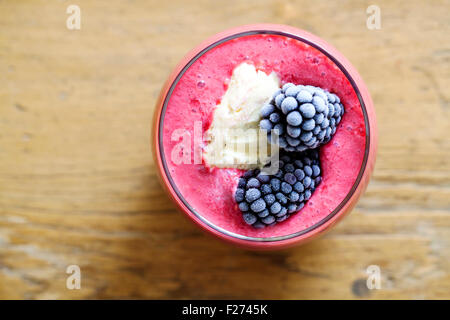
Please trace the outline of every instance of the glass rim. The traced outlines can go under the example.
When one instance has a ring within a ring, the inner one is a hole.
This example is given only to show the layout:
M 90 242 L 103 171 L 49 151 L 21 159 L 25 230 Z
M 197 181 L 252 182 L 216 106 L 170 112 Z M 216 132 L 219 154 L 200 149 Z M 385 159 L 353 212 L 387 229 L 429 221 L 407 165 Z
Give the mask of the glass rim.
M 165 95 L 161 110 L 158 127 L 159 152 L 164 173 L 168 180 L 172 189 L 178 198 L 192 214 L 193 214 L 204 224 L 228 237 L 254 242 L 276 242 L 291 239 L 302 236 L 322 226 L 338 214 L 346 205 L 353 196 L 358 188 L 364 176 L 369 158 L 370 148 L 370 126 L 368 114 L 362 95 L 355 81 L 348 70 L 330 53 L 319 45 L 301 36 L 287 32 L 275 30 L 250 30 L 226 36 L 210 44 L 201 50 L 182 67 L 170 85 L 169 89 Z M 173 179 L 168 168 L 164 151 L 163 136 L 164 119 L 167 107 L 174 89 L 187 70 L 202 56 L 210 50 L 228 41 L 245 36 L 260 35 L 260 34 L 284 36 L 290 38 L 303 42 L 318 50 L 333 62 L 345 76 L 350 83 L 358 99 L 363 113 L 365 128 L 365 150 L 362 163 L 356 179 L 346 196 L 331 213 L 313 225 L 309 227 L 299 231 L 285 235 L 268 237 L 255 237 L 239 234 L 225 229 L 216 225 L 204 217 L 191 206 L 188 201 L 184 198 Z

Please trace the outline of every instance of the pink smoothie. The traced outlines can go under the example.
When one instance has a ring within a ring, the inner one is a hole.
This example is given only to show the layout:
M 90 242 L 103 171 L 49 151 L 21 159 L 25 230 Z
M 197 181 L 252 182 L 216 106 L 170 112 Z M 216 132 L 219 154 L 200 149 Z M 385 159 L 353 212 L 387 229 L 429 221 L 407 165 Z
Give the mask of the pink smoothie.
M 363 160 L 365 145 L 365 126 L 362 110 L 356 94 L 347 78 L 329 58 L 316 49 L 298 40 L 276 35 L 251 35 L 228 41 L 210 50 L 199 58 L 184 74 L 176 86 L 168 103 L 164 119 L 163 132 L 163 148 L 169 172 L 177 187 L 188 203 L 203 217 L 213 224 L 226 230 L 242 235 L 254 237 L 265 237 L 282 236 L 301 231 L 317 223 L 328 215 L 343 201 L 357 178 Z M 194 164 L 194 153 L 193 144 L 191 150 L 192 164 L 175 164 L 171 159 L 172 148 L 180 141 L 171 141 L 172 132 L 176 129 L 187 129 L 193 135 L 194 121 L 203 121 L 203 133 L 210 127 L 214 110 L 227 88 L 227 84 L 234 68 L 243 62 L 252 63 L 258 69 L 269 73 L 273 71 L 277 73 L 283 83 L 290 82 L 321 87 L 338 95 L 345 108 L 345 113 L 334 137 L 329 143 L 321 148 L 322 182 L 302 210 L 285 221 L 274 226 L 261 229 L 255 229 L 244 222 L 241 214 L 234 200 L 234 193 L 242 170 L 209 168 L 202 164 Z

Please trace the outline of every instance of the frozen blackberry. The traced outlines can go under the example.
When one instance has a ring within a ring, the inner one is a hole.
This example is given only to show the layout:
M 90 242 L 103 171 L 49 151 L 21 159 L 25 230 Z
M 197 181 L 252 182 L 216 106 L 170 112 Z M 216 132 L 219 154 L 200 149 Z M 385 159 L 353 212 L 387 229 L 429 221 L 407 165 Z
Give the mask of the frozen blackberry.
M 281 151 L 280 156 L 278 170 L 275 175 L 263 175 L 259 169 L 247 170 L 239 180 L 238 186 L 235 193 L 235 199 L 246 223 L 256 228 L 260 228 L 282 222 L 303 208 L 303 207 L 321 181 L 321 170 L 319 160 L 318 149 L 301 152 L 291 152 Z
M 279 90 L 274 95 L 271 101 L 261 109 L 262 120 L 260 122 L 260 128 L 266 130 L 278 129 L 279 133 L 279 145 L 281 149 L 292 152 L 296 151 L 301 152 L 310 149 L 314 149 L 330 141 L 336 131 L 336 127 L 340 122 L 344 113 L 344 108 L 338 96 L 319 87 L 299 85 L 295 85 L 291 83 L 287 83 Z M 271 139 L 270 132 L 268 134 L 269 139 Z

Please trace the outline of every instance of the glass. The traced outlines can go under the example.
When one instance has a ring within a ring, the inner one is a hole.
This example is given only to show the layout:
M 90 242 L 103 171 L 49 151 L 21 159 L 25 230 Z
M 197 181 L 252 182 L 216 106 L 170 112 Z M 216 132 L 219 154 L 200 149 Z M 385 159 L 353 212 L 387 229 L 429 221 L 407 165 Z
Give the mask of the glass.
M 254 249 L 271 249 L 282 248 L 306 242 L 323 233 L 349 212 L 355 205 L 367 186 L 374 167 L 377 147 L 377 132 L 375 114 L 372 101 L 364 83 L 354 67 L 349 63 L 347 59 L 334 48 L 321 39 L 309 33 L 292 27 L 281 25 L 274 25 L 261 24 L 244 26 L 225 31 L 210 38 L 189 53 L 174 70 L 163 87 L 156 106 L 152 136 L 152 144 L 155 160 L 162 183 L 178 207 L 192 220 L 204 230 L 216 236 L 221 239 L 243 247 Z M 358 98 L 363 113 L 366 132 L 364 157 L 357 177 L 352 187 L 346 196 L 336 208 L 324 218 L 310 227 L 287 235 L 261 238 L 242 235 L 224 229 L 212 223 L 192 208 L 178 189 L 173 180 L 167 167 L 163 148 L 162 133 L 164 122 L 164 115 L 173 90 L 182 76 L 196 60 L 209 50 L 225 42 L 239 37 L 260 34 L 279 35 L 292 38 L 303 42 L 317 49 L 333 61 L 348 79 Z

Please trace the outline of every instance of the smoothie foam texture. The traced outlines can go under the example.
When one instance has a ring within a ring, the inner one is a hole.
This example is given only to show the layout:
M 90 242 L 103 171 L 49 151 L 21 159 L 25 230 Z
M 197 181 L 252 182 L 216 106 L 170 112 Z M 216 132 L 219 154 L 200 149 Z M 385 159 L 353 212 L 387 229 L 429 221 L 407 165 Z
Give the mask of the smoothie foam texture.
M 274 175 L 265 175 L 258 169 L 247 170 L 240 179 L 235 194 L 235 199 L 246 223 L 256 228 L 261 228 L 274 225 L 278 222 L 282 222 L 303 208 L 303 207 L 321 181 L 321 173 L 318 150 L 310 150 L 300 153 L 294 153 L 284 152 L 280 154 L 280 159 L 278 163 L 278 172 Z
M 246 146 L 253 145 L 258 146 L 258 136 L 261 106 L 268 103 L 272 98 L 272 93 L 280 88 L 280 81 L 275 72 L 268 74 L 260 70 L 256 70 L 255 66 L 243 62 L 234 69 L 228 85 L 227 89 L 220 102 L 216 107 L 214 112 L 213 121 L 209 129 L 206 133 L 207 144 L 203 151 L 203 157 L 206 163 L 211 167 L 227 168 L 234 167 L 242 169 L 249 169 L 258 165 L 253 159 L 254 155 Z M 259 168 L 263 166 L 270 161 L 270 154 L 259 162 Z
M 240 178 L 234 197 L 245 222 L 258 229 L 274 225 L 285 220 L 302 209 L 321 180 L 321 174 L 319 154 L 319 147 L 329 142 L 335 133 L 344 113 L 344 108 L 338 96 L 319 87 L 286 83 L 280 89 L 280 81 L 275 72 L 268 74 L 256 69 L 254 65 L 242 63 L 234 69 L 227 89 L 220 102 L 215 109 L 211 125 L 206 134 L 207 144 L 203 151 L 203 157 L 209 166 L 222 168 L 233 167 L 247 170 Z M 271 130 L 277 130 L 279 137 L 278 145 L 281 151 L 278 172 L 273 175 L 263 174 L 260 169 L 270 161 L 270 154 L 259 165 L 252 160 L 251 148 L 244 147 L 252 144 L 257 145 L 257 134 L 251 134 L 249 129 L 255 131 L 261 129 L 267 131 L 268 142 L 272 142 Z M 234 130 L 234 134 L 229 134 Z
M 344 108 L 338 96 L 327 91 L 321 88 L 312 86 L 296 85 L 292 83 L 287 83 L 280 89 L 275 92 L 270 102 L 263 106 L 261 110 L 261 115 L 260 128 L 266 130 L 278 130 L 279 136 L 279 147 L 287 151 L 303 151 L 316 148 L 330 141 L 336 130 L 337 126 L 340 122 L 344 113 Z M 267 134 L 270 142 L 270 133 Z

